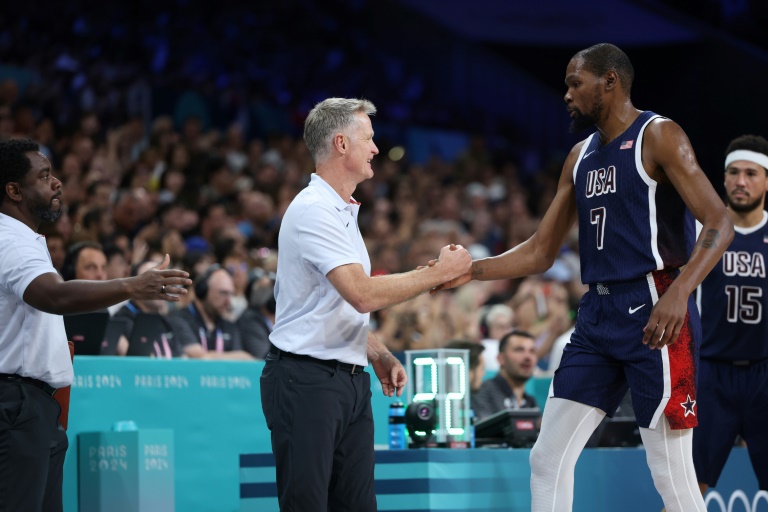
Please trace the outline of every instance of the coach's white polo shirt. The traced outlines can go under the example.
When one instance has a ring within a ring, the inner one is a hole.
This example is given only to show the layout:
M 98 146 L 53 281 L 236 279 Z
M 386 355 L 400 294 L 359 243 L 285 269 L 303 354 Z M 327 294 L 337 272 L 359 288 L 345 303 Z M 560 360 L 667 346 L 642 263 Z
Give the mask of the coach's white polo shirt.
M 314 173 L 309 185 L 297 195 L 286 211 L 280 228 L 277 273 L 275 288 L 276 305 L 276 321 L 269 340 L 281 350 L 328 360 L 334 359 L 351 364 L 367 365 L 366 353 L 370 314 L 357 312 L 337 291 L 326 277 L 331 270 L 342 265 L 361 264 L 366 275 L 370 275 L 370 260 L 357 224 L 359 203 L 343 200 L 330 185 Z
M 44 237 L 35 232 L 22 222 L 0 213 L 0 373 L 15 374 L 42 380 L 56 389 L 70 385 L 73 379 L 73 370 L 62 316 L 42 312 L 25 303 L 23 297 L 26 288 L 33 280 L 43 274 L 57 272 L 52 263 Z

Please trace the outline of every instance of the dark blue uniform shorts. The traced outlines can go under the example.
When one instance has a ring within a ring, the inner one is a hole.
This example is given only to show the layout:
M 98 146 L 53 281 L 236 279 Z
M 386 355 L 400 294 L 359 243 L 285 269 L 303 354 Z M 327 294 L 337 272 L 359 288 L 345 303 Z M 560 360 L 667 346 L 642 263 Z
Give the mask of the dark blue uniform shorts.
M 697 363 L 701 337 L 700 319 L 693 297 L 689 299 L 686 321 L 677 341 L 669 346 L 653 350 L 642 344 L 643 331 L 654 305 L 667 289 L 677 274 L 676 270 L 649 273 L 646 278 L 634 281 L 592 285 L 581 301 L 575 331 L 564 350 L 561 363 L 555 374 L 550 395 L 597 407 L 612 416 L 629 387 L 637 420 L 640 427 L 654 428 L 663 413 L 674 430 L 696 427 L 699 408 L 696 393 Z
M 701 359 L 700 368 L 699 404 L 700 408 L 699 426 L 693 432 L 693 455 L 698 481 L 714 487 L 717 482 L 733 446 L 737 435 L 742 437 L 746 442 L 751 461 L 761 490 L 768 490 L 768 359 L 751 363 L 734 364 L 730 362 Z

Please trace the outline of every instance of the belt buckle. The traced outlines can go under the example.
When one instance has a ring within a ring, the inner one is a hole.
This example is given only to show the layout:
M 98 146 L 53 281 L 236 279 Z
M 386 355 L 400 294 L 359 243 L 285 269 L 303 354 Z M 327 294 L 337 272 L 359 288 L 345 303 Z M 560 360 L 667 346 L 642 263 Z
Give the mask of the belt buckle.
M 356 370 L 358 366 L 359 365 L 353 364 L 350 373 L 353 375 L 357 375 Z

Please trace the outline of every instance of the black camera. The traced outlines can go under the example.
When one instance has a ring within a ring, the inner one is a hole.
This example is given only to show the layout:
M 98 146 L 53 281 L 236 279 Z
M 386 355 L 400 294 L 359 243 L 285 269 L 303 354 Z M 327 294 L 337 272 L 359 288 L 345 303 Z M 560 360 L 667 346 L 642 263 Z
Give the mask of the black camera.
M 428 446 L 435 443 L 435 429 L 438 420 L 436 413 L 435 406 L 433 401 L 418 401 L 410 404 L 407 408 L 405 414 L 405 424 L 411 439 L 412 443 L 415 447 L 421 447 Z

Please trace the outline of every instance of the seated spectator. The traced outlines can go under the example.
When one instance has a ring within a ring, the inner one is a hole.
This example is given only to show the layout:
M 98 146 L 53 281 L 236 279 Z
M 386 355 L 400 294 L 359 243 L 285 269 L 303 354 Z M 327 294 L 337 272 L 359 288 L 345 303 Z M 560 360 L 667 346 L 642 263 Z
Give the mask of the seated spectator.
M 544 373 L 551 375 L 557 370 L 561 361 L 564 348 L 570 341 L 570 339 L 575 330 L 575 326 L 572 326 L 571 328 L 561 335 L 554 341 L 550 353 L 548 369 Z
M 500 341 L 498 359 L 500 367 L 499 373 L 492 379 L 485 381 L 473 399 L 473 408 L 478 420 L 505 409 L 538 408 L 535 398 L 525 392 L 526 382 L 531 378 L 536 367 L 537 360 L 534 337 L 526 332 L 515 330 L 503 336 Z
M 168 316 L 168 320 L 171 325 L 175 340 L 185 356 L 200 359 L 234 359 L 247 360 L 254 359 L 251 354 L 243 350 L 240 332 L 236 324 L 231 321 L 231 300 L 234 294 L 234 285 L 231 273 L 215 263 L 196 279 L 194 287 L 195 296 L 191 303 L 183 309 L 175 311 Z
M 487 362 L 486 367 L 489 371 L 498 371 L 499 367 L 498 365 L 499 341 L 504 335 L 513 330 L 514 313 L 511 307 L 504 304 L 497 304 L 487 307 L 485 314 L 481 316 L 481 334 L 484 338 L 481 342 L 485 349 L 486 358 Z
M 471 341 L 461 340 L 454 340 L 447 343 L 444 348 L 449 349 L 461 349 L 469 351 L 469 384 L 471 395 L 470 403 L 474 404 L 476 394 L 481 388 L 485 374 L 485 363 L 483 355 L 485 348 L 483 345 Z
M 92 280 L 107 280 L 107 259 L 101 245 L 97 242 L 85 241 L 72 245 L 68 250 L 63 263 L 61 272 L 62 278 L 66 281 L 77 279 Z
M 105 245 L 103 250 L 107 260 L 106 271 L 107 279 L 114 279 L 128 277 L 131 272 L 130 263 L 126 260 L 125 253 L 120 247 L 111 244 L 109 245 Z
M 514 328 L 534 335 L 537 354 L 537 364 L 543 371 L 548 369 L 550 351 L 555 340 L 570 328 L 573 323 L 570 312 L 568 290 L 562 283 L 557 281 L 543 280 L 537 275 L 524 279 L 511 301 L 515 316 Z
M 53 231 L 46 233 L 45 239 L 53 266 L 60 272 L 61 272 L 66 254 L 64 239 L 60 233 Z
M 129 343 L 129 339 L 133 330 L 136 315 L 140 313 L 158 314 L 164 316 L 168 313 L 168 302 L 160 300 L 138 300 L 134 299 L 125 302 L 117 311 L 110 320 L 111 323 L 115 323 L 119 326 L 120 334 L 117 342 L 116 355 L 123 356 L 127 354 Z M 157 266 L 161 261 L 146 261 L 132 267 L 130 273 L 131 277 L 139 275 Z M 167 336 L 170 345 L 167 348 L 170 352 L 167 357 L 179 357 L 182 353 L 169 328 L 169 332 Z
M 247 252 L 244 247 L 244 241 L 240 232 L 235 229 L 230 228 L 228 233 L 223 233 L 217 237 L 213 245 L 213 250 L 217 261 L 225 268 L 229 271 L 232 276 L 235 287 L 235 293 L 232 299 L 232 316 L 235 321 L 242 315 L 249 305 L 249 298 L 246 294 L 246 289 L 249 283 L 249 277 L 247 257 Z
M 269 336 L 274 326 L 276 307 L 276 301 L 274 295 L 274 274 L 264 272 L 260 269 L 255 269 L 255 274 L 248 287 L 249 305 L 236 322 L 240 331 L 244 350 L 258 359 L 265 359 L 270 347 Z

